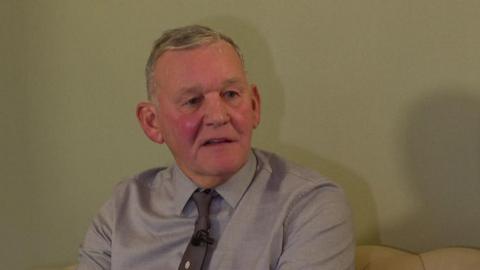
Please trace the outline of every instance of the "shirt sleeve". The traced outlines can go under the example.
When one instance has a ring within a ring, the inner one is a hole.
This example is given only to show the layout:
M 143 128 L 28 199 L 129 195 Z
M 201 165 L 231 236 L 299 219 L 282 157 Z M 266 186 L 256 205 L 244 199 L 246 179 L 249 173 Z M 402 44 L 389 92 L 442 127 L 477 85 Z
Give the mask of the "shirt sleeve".
M 79 256 L 77 270 L 106 270 L 111 268 L 111 240 L 113 224 L 113 198 L 104 204 L 90 225 L 83 242 L 79 250 Z
M 284 241 L 282 254 L 279 259 L 276 270 L 295 270 L 308 269 L 331 270 L 354 270 L 354 256 L 355 244 L 352 227 L 351 212 L 342 190 L 334 185 L 330 185 L 315 188 L 305 192 L 299 196 L 289 212 L 284 225 Z

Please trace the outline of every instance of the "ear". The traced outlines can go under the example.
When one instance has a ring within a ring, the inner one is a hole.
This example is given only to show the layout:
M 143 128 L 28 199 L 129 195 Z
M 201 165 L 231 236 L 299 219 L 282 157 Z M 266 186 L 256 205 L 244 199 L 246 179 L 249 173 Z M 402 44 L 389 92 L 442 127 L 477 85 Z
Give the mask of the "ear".
M 254 128 L 255 128 L 260 124 L 261 114 L 261 100 L 258 88 L 257 87 L 254 83 L 251 87 L 252 93 L 252 108 L 254 115 L 253 114 L 254 119 L 253 124 L 254 122 Z
M 158 122 L 159 116 L 157 109 L 153 103 L 149 102 L 140 102 L 137 106 L 136 111 L 136 115 L 139 122 L 146 136 L 152 141 L 160 144 L 164 143 L 164 139 L 161 130 L 160 126 Z

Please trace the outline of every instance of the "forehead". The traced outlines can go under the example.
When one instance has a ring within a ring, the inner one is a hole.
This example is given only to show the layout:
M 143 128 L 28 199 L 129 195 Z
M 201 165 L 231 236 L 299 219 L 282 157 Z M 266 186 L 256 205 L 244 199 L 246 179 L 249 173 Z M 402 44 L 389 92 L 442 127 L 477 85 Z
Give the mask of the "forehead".
M 224 41 L 217 41 L 205 44 L 191 49 L 175 50 L 167 51 L 159 57 L 155 64 L 154 79 L 157 86 L 161 89 L 165 89 L 186 87 L 190 84 L 201 85 L 207 87 L 216 84 L 220 84 L 227 80 L 235 78 L 238 80 L 246 80 L 243 64 L 240 58 L 233 47 L 228 43 Z

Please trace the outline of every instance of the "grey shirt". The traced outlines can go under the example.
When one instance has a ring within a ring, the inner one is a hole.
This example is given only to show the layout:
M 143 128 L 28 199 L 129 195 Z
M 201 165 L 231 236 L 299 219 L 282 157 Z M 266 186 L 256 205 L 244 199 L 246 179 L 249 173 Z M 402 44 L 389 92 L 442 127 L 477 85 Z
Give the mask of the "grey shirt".
M 227 270 L 244 269 L 254 270 L 279 269 L 311 269 L 334 270 L 354 269 L 354 242 L 350 211 L 342 191 L 339 187 L 314 172 L 292 164 L 273 154 L 258 150 L 253 150 L 246 164 L 231 178 L 223 184 L 215 188 L 216 193 L 210 206 L 211 235 L 216 240 L 206 259 L 207 269 L 223 269 Z M 197 214 L 196 207 L 189 197 L 198 188 L 175 166 L 148 170 L 119 184 L 111 199 L 107 201 L 93 221 L 80 249 L 78 270 L 91 269 L 140 270 L 149 269 L 176 270 L 192 234 Z

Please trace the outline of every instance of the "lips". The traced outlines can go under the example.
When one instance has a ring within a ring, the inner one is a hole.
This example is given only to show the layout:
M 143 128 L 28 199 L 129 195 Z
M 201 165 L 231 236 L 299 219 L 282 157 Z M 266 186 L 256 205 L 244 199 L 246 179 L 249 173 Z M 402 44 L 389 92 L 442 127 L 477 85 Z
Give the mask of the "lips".
M 206 146 L 211 146 L 218 145 L 222 144 L 229 143 L 233 142 L 233 140 L 226 138 L 212 138 L 207 140 L 201 145 Z

